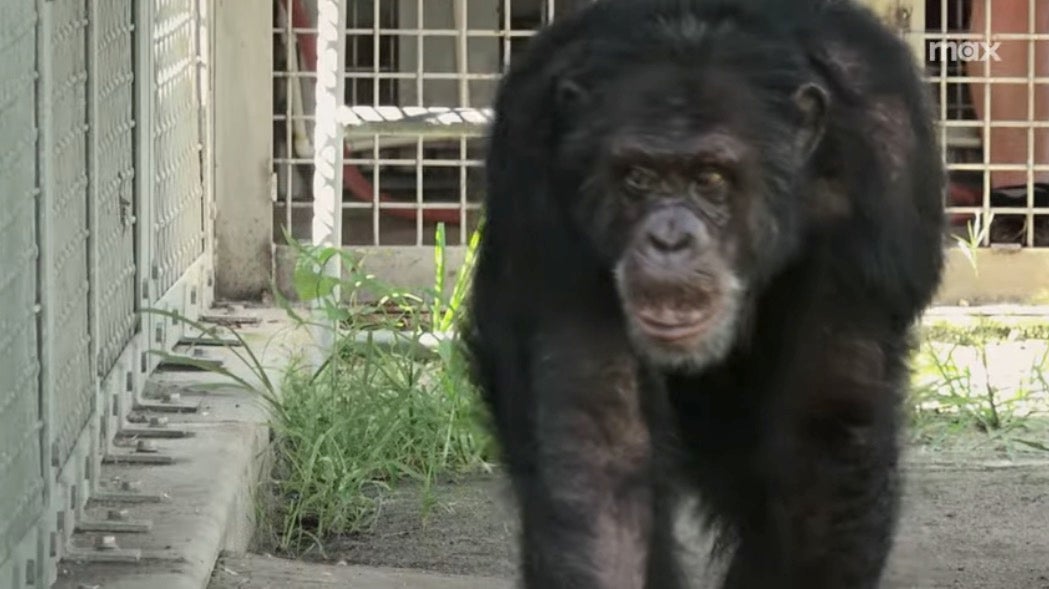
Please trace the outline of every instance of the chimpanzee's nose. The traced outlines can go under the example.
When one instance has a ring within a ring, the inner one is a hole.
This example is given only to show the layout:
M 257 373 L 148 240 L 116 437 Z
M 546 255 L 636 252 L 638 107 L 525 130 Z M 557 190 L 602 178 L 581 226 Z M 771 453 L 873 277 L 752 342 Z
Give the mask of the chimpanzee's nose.
M 709 240 L 705 226 L 692 211 L 681 207 L 670 207 L 652 213 L 646 221 L 645 248 L 652 257 L 672 257 L 690 251 L 706 247 Z
M 662 252 L 669 253 L 677 251 L 686 248 L 692 241 L 692 236 L 687 232 L 682 230 L 679 223 L 672 219 L 666 219 L 660 226 L 649 231 L 648 238 L 652 247 Z

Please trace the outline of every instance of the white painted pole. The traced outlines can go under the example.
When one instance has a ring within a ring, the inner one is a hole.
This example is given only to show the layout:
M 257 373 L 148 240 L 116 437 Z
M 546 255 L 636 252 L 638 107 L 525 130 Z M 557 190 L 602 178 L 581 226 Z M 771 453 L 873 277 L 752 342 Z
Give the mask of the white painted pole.
M 344 97 L 346 0 L 317 0 L 317 52 L 315 98 L 315 119 L 313 139 L 313 160 L 314 164 L 313 189 L 312 243 L 316 247 L 329 247 L 340 248 L 342 244 L 342 182 L 344 133 L 338 115 Z M 332 349 L 334 330 L 320 328 L 316 334 L 321 354 Z M 323 271 L 327 275 L 338 280 L 341 276 L 340 256 L 331 256 Z M 341 294 L 337 288 L 334 294 L 337 301 Z

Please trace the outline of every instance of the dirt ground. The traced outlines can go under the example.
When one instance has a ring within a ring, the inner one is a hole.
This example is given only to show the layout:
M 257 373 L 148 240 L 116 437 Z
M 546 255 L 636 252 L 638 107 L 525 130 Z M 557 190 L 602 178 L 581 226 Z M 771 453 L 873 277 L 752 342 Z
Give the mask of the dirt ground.
M 938 453 L 909 461 L 904 514 L 887 581 L 886 588 L 1049 589 L 1049 460 L 1023 463 L 987 460 L 977 456 L 948 458 Z M 509 579 L 514 577 L 514 521 L 506 483 L 495 474 L 438 487 L 438 501 L 425 520 L 421 517 L 421 500 L 416 490 L 403 489 L 385 503 L 373 531 L 328 544 L 322 561 Z M 217 567 L 211 589 L 244 589 L 285 586 L 276 583 L 273 571 L 295 566 L 294 576 L 285 572 L 281 579 L 297 578 L 301 587 L 337 586 L 308 583 L 311 568 L 290 561 L 285 565 L 275 559 L 266 567 L 255 567 L 242 558 Z M 704 564 L 702 539 L 693 538 L 697 551 L 688 557 L 697 578 L 696 587 L 716 586 L 710 582 L 717 569 Z M 316 567 L 316 575 L 331 576 L 336 567 Z M 682 534 L 696 533 L 684 517 Z M 394 586 L 413 586 L 412 581 L 402 581 Z M 367 583 L 351 583 L 345 586 L 366 587 Z
M 1022 438 L 1042 447 L 1049 443 L 1049 426 L 1027 420 L 1028 429 L 999 436 L 962 432 L 945 420 L 937 424 L 925 424 L 909 446 L 905 471 L 904 510 L 884 589 L 1049 589 L 1049 452 L 1032 450 L 1014 442 Z M 432 508 L 425 518 L 422 512 L 423 500 L 418 488 L 403 487 L 383 502 L 373 530 L 327 542 L 323 550 L 295 560 L 272 557 L 267 546 L 259 545 L 255 554 L 225 556 L 217 565 L 209 589 L 309 589 L 332 588 L 503 589 L 511 587 L 516 572 L 514 511 L 506 481 L 499 474 L 475 477 L 438 486 Z M 691 550 L 686 556 L 693 573 L 693 589 L 716 587 L 717 567 L 706 562 L 704 537 L 685 516 L 678 535 Z M 1009 366 L 1008 380 L 1026 369 L 1028 358 L 1012 348 L 1002 348 L 990 365 L 998 368 Z M 455 579 L 448 575 L 471 575 L 468 579 Z

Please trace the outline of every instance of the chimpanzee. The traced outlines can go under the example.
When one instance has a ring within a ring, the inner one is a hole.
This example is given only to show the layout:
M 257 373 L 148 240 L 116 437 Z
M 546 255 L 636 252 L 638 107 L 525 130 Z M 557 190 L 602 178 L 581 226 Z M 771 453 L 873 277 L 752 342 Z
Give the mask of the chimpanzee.
M 686 586 L 672 524 L 683 492 L 697 497 L 725 567 L 723 587 L 730 589 L 862 589 L 878 587 L 894 537 L 899 503 L 898 443 L 913 325 L 938 288 L 943 265 L 945 172 L 931 106 L 918 65 L 908 46 L 867 9 L 847 0 L 600 0 L 542 29 L 501 80 L 487 146 L 484 226 L 463 338 L 520 506 L 522 577 L 526 588 L 668 589 Z

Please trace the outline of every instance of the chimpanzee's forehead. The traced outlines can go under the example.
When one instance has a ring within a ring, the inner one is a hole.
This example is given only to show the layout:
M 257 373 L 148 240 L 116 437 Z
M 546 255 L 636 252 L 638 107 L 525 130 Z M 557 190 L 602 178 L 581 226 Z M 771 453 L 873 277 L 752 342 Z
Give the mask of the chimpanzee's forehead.
M 712 126 L 701 129 L 694 129 L 682 124 L 659 130 L 654 130 L 635 127 L 621 128 L 610 137 L 605 147 L 610 161 L 626 162 L 673 163 L 687 166 L 695 164 L 716 162 L 728 166 L 739 165 L 753 155 L 746 141 L 730 129 L 723 126 Z
M 622 124 L 646 128 L 656 131 L 687 127 L 694 131 L 706 130 L 713 127 L 744 126 L 748 117 L 758 116 L 759 96 L 742 78 L 716 68 L 678 64 L 647 64 L 633 68 L 617 79 L 611 81 L 602 96 L 603 108 Z

